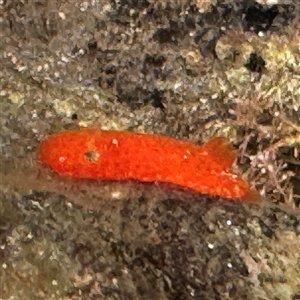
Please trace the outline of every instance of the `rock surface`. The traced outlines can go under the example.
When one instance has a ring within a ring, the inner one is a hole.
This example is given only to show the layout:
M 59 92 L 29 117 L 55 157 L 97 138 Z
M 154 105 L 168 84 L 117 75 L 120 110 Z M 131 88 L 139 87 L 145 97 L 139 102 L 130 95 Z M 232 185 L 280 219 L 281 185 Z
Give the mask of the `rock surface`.
M 0 231 L 0 299 L 250 299 L 298 299 L 300 295 L 300 262 L 299 257 L 300 235 L 299 191 L 300 173 L 299 148 L 300 75 L 299 4 L 288 1 L 211 1 L 162 1 L 158 0 L 86 1 L 15 1 L 0 1 L 1 12 L 0 75 L 1 88 Z M 202 144 L 215 134 L 228 137 L 239 151 L 239 158 L 234 168 L 265 197 L 260 203 L 248 204 L 201 195 L 169 185 L 156 183 L 83 181 L 61 178 L 36 164 L 36 150 L 41 140 L 49 134 L 96 123 L 105 128 L 162 134 Z

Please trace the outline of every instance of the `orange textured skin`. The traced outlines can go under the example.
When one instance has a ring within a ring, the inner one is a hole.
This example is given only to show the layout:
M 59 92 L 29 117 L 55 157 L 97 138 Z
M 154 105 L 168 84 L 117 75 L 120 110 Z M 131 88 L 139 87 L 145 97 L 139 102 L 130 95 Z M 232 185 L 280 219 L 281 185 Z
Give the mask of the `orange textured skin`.
M 193 189 L 203 194 L 217 195 L 227 198 L 234 199 L 239 198 L 251 201 L 252 195 L 248 185 L 244 180 L 228 171 L 236 157 L 236 153 L 224 138 L 215 137 L 206 144 L 200 147 L 189 142 L 175 140 L 164 136 L 114 131 L 106 131 L 88 128 L 75 131 L 63 132 L 49 137 L 41 143 L 38 152 L 38 162 L 49 166 L 56 172 L 61 175 L 77 178 L 97 178 L 105 180 L 116 180 L 133 179 L 145 182 L 152 182 L 156 181 L 176 184 Z

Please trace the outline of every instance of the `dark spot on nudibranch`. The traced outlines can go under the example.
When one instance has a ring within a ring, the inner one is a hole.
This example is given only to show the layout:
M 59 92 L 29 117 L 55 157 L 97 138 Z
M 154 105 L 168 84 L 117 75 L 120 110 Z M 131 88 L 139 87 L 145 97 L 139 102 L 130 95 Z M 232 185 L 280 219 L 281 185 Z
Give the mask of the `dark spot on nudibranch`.
M 97 162 L 100 156 L 99 152 L 95 150 L 87 150 L 84 154 L 84 159 L 88 162 L 94 163 Z

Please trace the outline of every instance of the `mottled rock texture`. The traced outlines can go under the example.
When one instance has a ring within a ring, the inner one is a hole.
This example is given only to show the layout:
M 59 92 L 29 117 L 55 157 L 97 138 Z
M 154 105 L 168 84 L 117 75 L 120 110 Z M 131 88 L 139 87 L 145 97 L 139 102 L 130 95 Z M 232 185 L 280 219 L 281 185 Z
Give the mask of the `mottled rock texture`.
M 300 123 L 300 66 L 299 3 L 295 1 L 230 1 L 90 0 L 86 1 L 2 0 L 0 4 L 0 87 L 0 152 L 0 299 L 210 299 L 298 299 L 300 294 L 299 274 L 300 224 L 299 202 L 300 196 Z M 174 186 L 156 183 L 83 181 L 60 177 L 36 164 L 36 150 L 41 140 L 49 134 L 96 123 L 103 128 L 162 134 L 202 144 L 215 135 L 226 136 L 240 153 L 234 168 L 265 197 L 260 203 L 248 204 L 205 196 Z

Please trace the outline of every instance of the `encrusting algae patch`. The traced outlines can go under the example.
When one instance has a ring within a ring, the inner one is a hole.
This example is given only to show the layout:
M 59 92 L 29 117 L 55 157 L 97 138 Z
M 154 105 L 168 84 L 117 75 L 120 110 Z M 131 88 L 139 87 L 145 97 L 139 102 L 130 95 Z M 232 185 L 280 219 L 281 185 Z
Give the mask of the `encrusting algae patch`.
M 224 138 L 214 137 L 206 144 L 201 147 L 185 141 L 180 141 L 159 135 L 141 134 L 124 131 L 106 131 L 97 129 L 87 128 L 79 130 L 65 132 L 53 135 L 42 142 L 38 151 L 38 162 L 49 166 L 58 174 L 75 178 L 83 178 L 109 180 L 123 180 L 132 179 L 144 182 L 160 182 L 176 184 L 183 187 L 189 188 L 201 193 L 232 199 L 239 199 L 247 201 L 253 201 L 259 198 L 258 194 L 250 189 L 248 183 L 236 174 L 230 173 L 229 169 L 236 158 L 236 154 L 232 147 Z

